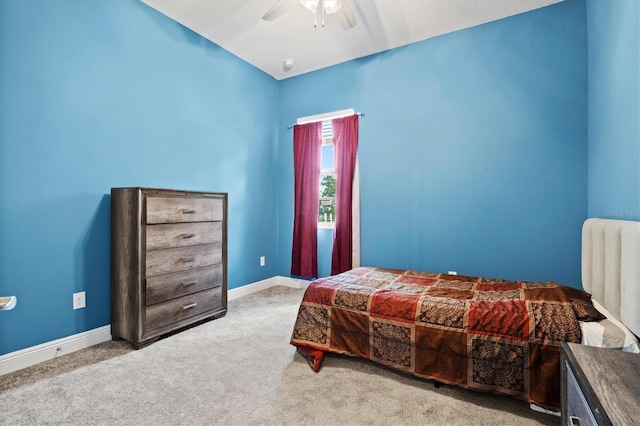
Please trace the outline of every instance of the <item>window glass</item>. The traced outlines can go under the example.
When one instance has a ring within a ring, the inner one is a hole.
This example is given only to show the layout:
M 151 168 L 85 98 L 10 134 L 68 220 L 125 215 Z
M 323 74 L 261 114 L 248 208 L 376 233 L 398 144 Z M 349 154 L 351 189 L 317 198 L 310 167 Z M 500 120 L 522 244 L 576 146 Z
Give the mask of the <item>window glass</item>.
M 333 228 L 335 221 L 335 202 L 336 178 L 334 160 L 334 145 L 325 139 L 322 148 L 321 170 L 319 192 L 319 215 L 318 219 L 319 227 L 324 228 Z

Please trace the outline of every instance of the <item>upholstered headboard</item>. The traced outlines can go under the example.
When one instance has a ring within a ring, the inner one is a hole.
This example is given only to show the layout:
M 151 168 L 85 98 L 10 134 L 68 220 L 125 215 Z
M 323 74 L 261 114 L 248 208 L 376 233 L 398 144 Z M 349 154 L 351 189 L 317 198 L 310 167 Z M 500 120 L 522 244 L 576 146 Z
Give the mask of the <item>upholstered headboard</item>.
M 582 231 L 582 281 L 585 291 L 591 293 L 593 298 L 619 319 L 636 335 L 640 335 L 640 222 L 608 219 L 594 219 L 585 220 Z

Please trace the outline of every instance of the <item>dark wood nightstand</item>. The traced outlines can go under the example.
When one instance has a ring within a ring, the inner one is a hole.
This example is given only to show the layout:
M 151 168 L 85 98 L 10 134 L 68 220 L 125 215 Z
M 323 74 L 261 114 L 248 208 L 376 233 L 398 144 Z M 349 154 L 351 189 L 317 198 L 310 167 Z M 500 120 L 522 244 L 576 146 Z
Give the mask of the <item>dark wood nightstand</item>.
M 593 347 L 572 343 L 562 343 L 562 417 L 563 425 L 628 425 L 637 424 L 640 420 L 640 355 L 613 350 Z

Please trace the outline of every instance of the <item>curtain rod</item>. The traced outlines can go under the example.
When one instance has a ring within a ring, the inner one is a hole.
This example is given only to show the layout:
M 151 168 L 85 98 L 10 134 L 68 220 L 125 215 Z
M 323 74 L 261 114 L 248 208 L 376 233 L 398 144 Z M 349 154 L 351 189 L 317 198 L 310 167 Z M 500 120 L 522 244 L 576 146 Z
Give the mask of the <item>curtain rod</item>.
M 354 114 L 363 117 L 365 116 L 365 113 L 363 112 L 357 112 Z M 312 122 L 323 121 L 326 119 L 317 119 L 319 120 L 310 121 L 303 124 L 306 124 Z M 288 129 L 292 129 L 296 124 L 292 124 L 287 126 Z

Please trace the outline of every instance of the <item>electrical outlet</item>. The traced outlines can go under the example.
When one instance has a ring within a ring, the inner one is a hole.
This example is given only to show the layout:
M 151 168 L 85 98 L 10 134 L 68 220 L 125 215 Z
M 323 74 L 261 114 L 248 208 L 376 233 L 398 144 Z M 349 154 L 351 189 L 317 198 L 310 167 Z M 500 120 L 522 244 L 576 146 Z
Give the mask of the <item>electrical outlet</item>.
M 448 275 L 457 275 L 457 272 L 455 271 L 448 271 Z
M 78 292 L 73 294 L 73 310 L 83 308 L 87 307 L 86 306 L 86 296 L 84 291 L 82 292 Z
M 266 257 L 264 256 L 260 256 L 260 266 L 263 267 L 265 266 L 266 262 Z

